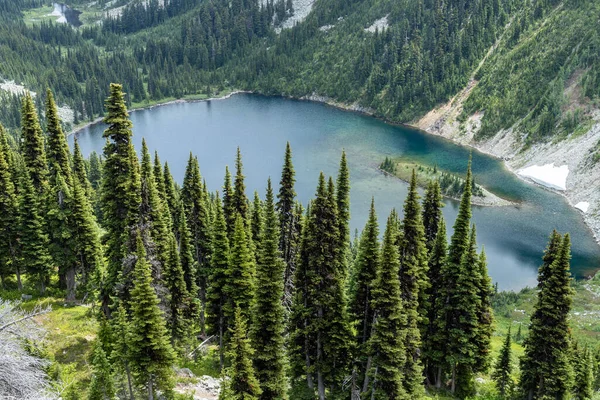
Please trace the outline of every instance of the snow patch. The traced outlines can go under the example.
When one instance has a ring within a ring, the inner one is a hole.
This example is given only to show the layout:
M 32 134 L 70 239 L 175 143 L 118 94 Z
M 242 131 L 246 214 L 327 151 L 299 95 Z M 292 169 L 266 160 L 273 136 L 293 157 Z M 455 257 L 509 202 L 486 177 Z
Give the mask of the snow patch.
M 554 189 L 564 191 L 566 190 L 566 182 L 569 171 L 568 165 L 564 165 L 556 167 L 552 163 L 541 166 L 535 165 L 522 169 L 517 172 L 519 175 L 530 179 L 544 186 Z
M 327 32 L 335 26 L 336 25 L 325 25 L 320 27 L 319 26 L 319 30 L 323 32 Z
M 389 14 L 385 16 L 384 17 L 377 20 L 370 26 L 369 27 L 364 29 L 367 32 L 374 33 L 377 31 L 381 32 L 387 29 L 389 26 L 388 18 Z
M 17 84 L 13 81 L 5 81 L 1 83 L 0 84 L 0 90 L 6 91 L 17 95 L 24 95 L 25 93 L 29 93 L 32 97 L 36 97 L 36 93 L 28 90 L 22 85 Z
M 590 203 L 588 202 L 580 202 L 576 204 L 575 207 L 576 208 L 580 210 L 584 213 L 588 213 L 587 212 L 590 206 Z
M 293 11 L 294 11 L 293 15 L 284 21 L 281 25 L 281 29 L 286 29 L 293 28 L 295 24 L 301 22 L 309 15 L 316 0 L 292 0 Z

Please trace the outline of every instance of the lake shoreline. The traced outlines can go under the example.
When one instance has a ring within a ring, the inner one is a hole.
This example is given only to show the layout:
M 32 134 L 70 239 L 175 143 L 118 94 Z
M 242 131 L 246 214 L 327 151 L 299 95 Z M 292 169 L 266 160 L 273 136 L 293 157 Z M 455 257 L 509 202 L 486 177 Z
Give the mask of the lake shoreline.
M 475 143 L 465 143 L 418 127 L 418 126 L 391 121 L 384 117 L 377 115 L 375 111 L 367 107 L 362 106 L 356 102 L 352 104 L 343 103 L 326 96 L 321 96 L 314 94 L 307 96 L 298 97 L 287 95 L 270 95 L 255 91 L 245 90 L 234 90 L 221 96 L 213 97 L 205 99 L 175 99 L 146 106 L 133 108 L 129 110 L 130 113 L 174 104 L 203 102 L 215 100 L 224 100 L 238 94 L 256 94 L 268 97 L 280 97 L 300 101 L 307 101 L 321 103 L 326 105 L 343 111 L 357 113 L 377 119 L 387 124 L 415 130 L 429 135 L 433 135 L 458 145 L 468 147 L 486 155 L 501 161 L 505 169 L 523 181 L 542 188 L 550 192 L 562 196 L 570 207 L 577 210 L 587 228 L 595 239 L 596 244 L 600 246 L 600 235 L 596 234 L 594 227 L 600 224 L 598 220 L 576 208 L 565 192 L 554 190 L 522 176 L 518 174 L 516 169 L 510 166 L 506 161 L 506 159 L 495 154 L 488 150 L 483 146 L 479 146 Z M 103 116 L 73 129 L 66 136 L 74 135 L 89 127 L 95 125 L 103 121 Z

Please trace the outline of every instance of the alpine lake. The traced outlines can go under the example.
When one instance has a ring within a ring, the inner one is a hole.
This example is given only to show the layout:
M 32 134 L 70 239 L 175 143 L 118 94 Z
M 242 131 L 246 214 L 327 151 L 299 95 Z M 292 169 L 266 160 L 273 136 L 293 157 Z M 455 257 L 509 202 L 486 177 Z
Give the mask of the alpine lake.
M 291 143 L 296 177 L 297 198 L 305 205 L 314 195 L 320 171 L 336 177 L 342 150 L 346 151 L 351 177 L 351 231 L 361 231 L 367 219 L 371 198 L 374 197 L 381 232 L 390 211 L 395 208 L 401 213 L 408 185 L 395 177 L 387 176 L 377 169 L 385 157 L 401 158 L 462 175 L 466 172 L 469 155 L 472 151 L 473 172 L 477 183 L 500 197 L 513 201 L 515 205 L 499 207 L 473 207 L 473 221 L 476 225 L 478 245 L 485 247 L 491 279 L 500 289 L 513 290 L 536 285 L 537 270 L 551 231 L 570 232 L 572 241 L 572 273 L 579 278 L 589 276 L 600 267 L 600 249 L 578 211 L 570 206 L 562 196 L 523 181 L 507 170 L 500 160 L 415 129 L 387 124 L 375 118 L 341 110 L 319 103 L 248 94 L 238 94 L 226 99 L 192 102 L 179 102 L 132 112 L 134 143 L 139 152 L 144 137 L 152 154 L 157 150 L 162 162 L 168 162 L 175 179 L 181 184 L 190 151 L 198 157 L 202 175 L 211 191 L 221 190 L 226 164 L 233 170 L 237 146 L 241 148 L 248 196 L 256 189 L 264 199 L 267 178 L 271 177 L 277 191 L 286 142 Z M 70 145 L 75 135 L 85 156 L 96 150 L 101 155 L 106 140 L 102 136 L 106 126 L 100 122 L 82 129 L 69 137 Z M 445 199 L 444 214 L 450 235 L 458 210 L 458 201 Z

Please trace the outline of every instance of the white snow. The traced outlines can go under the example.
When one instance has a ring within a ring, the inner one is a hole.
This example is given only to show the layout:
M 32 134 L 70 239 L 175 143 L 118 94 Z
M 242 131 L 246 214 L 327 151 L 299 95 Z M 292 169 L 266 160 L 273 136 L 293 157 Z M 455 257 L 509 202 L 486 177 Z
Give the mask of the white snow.
M 53 4 L 54 7 L 53 12 L 48 16 L 53 16 L 58 17 L 56 20 L 57 23 L 67 23 L 67 20 L 64 14 L 63 10 L 64 6 L 60 4 L 56 3 Z
M 336 25 L 334 25 L 328 24 L 330 25 L 326 25 L 319 27 L 319 30 L 323 32 L 327 32 L 328 31 Z
M 375 21 L 372 25 L 367 28 L 366 27 L 364 31 L 374 33 L 377 31 L 381 32 L 385 30 L 389 27 L 388 16 L 388 15 L 385 16 Z
M 550 188 L 563 191 L 566 190 L 566 182 L 569 171 L 568 165 L 564 165 L 555 167 L 553 163 L 541 166 L 535 165 L 523 169 L 517 172 L 519 175 L 530 179 L 537 183 Z
M 36 97 L 36 93 L 28 90 L 22 85 L 17 84 L 13 81 L 4 81 L 0 83 L 0 90 L 7 91 L 13 94 L 20 95 L 22 95 L 28 92 L 30 93 L 32 97 Z
M 590 204 L 589 202 L 580 202 L 576 204 L 575 207 L 576 208 L 580 210 L 584 213 L 585 213 L 588 211 Z

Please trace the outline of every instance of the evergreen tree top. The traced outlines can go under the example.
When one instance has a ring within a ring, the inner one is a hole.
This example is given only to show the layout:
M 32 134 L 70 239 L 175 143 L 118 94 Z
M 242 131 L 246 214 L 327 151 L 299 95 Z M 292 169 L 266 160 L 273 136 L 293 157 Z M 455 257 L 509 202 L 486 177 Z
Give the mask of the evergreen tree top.
M 120 144 L 128 143 L 133 134 L 132 131 L 133 124 L 129 118 L 122 85 L 113 83 L 110 86 L 110 92 L 109 96 L 105 102 L 105 106 L 107 114 L 103 122 L 110 126 L 105 130 L 103 137 L 112 139 L 115 143 Z

